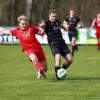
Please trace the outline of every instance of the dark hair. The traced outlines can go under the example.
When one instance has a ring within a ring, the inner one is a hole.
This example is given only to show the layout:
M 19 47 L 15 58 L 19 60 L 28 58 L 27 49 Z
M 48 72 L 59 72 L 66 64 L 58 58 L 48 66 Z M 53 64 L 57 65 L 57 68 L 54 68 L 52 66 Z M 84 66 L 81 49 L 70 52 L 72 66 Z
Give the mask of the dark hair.
M 75 9 L 74 8 L 70 8 L 69 11 L 71 10 L 75 11 Z
M 49 14 L 53 13 L 57 13 L 55 9 L 51 9 L 49 12 Z

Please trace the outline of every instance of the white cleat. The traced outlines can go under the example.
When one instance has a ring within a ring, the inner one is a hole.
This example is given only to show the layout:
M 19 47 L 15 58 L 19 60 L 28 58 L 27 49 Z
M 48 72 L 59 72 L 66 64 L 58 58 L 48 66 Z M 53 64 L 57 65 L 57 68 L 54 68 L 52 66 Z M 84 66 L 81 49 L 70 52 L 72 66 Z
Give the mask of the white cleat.
M 41 79 L 42 75 L 43 77 L 47 77 L 46 76 L 42 68 L 40 68 L 38 72 L 37 70 L 38 77 L 37 75 L 37 79 Z
M 40 71 L 37 71 L 37 79 L 41 79 L 42 75 L 41 75 Z

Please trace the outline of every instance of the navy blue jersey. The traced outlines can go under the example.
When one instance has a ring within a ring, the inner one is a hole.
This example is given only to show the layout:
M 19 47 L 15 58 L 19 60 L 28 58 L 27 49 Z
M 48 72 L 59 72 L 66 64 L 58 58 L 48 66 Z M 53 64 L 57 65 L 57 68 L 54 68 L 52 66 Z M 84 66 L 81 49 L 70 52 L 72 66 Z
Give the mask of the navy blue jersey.
M 65 20 L 68 24 L 69 26 L 68 31 L 75 31 L 76 29 L 76 27 L 78 23 L 79 21 L 80 23 L 80 19 L 77 17 L 73 17 L 67 16 L 66 15 Z
M 48 20 L 44 23 L 46 23 L 45 31 L 47 35 L 48 42 L 51 43 L 57 43 L 61 41 L 64 41 L 62 35 L 60 28 L 60 24 L 61 25 L 59 20 L 54 21 L 56 22 L 50 22 L 52 21 Z

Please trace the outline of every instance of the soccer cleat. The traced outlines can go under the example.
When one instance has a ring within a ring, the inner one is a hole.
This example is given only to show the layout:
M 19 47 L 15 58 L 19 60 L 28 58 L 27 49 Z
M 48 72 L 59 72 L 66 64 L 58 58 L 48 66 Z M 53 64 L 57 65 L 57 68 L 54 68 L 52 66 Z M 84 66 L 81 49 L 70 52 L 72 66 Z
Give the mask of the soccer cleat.
M 37 71 L 37 79 L 40 79 L 42 76 L 40 72 L 41 71 Z
M 37 79 L 39 79 L 43 76 L 44 77 L 46 77 L 44 70 L 41 68 L 40 67 L 38 72 L 37 70 L 38 77 L 37 75 Z
M 100 47 L 98 47 L 97 50 L 100 50 Z
M 57 76 L 57 71 L 62 67 L 60 66 L 55 66 L 55 71 L 56 79 L 59 80 L 61 79 Z
M 62 80 L 58 77 L 56 77 L 56 80 Z
M 44 70 L 41 68 L 39 68 L 40 74 L 44 77 L 46 77 Z

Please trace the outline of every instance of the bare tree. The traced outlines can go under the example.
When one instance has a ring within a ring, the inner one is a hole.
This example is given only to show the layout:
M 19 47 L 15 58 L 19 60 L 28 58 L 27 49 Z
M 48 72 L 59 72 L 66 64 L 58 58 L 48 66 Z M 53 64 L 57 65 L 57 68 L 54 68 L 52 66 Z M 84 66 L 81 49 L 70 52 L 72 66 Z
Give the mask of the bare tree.
M 55 0 L 51 0 L 50 9 L 54 8 L 54 6 Z
M 10 12 L 9 17 L 9 25 L 15 25 L 15 1 L 17 0 L 11 0 L 11 3 L 9 9 Z
M 26 12 L 28 19 L 29 23 L 33 22 L 32 21 L 32 4 L 33 0 L 26 0 Z

